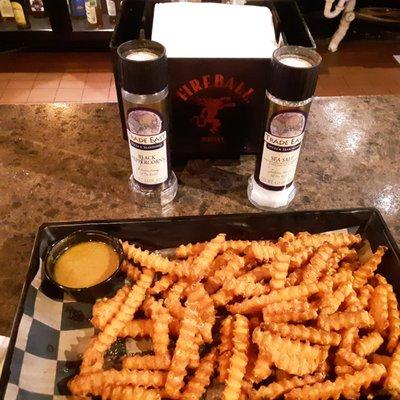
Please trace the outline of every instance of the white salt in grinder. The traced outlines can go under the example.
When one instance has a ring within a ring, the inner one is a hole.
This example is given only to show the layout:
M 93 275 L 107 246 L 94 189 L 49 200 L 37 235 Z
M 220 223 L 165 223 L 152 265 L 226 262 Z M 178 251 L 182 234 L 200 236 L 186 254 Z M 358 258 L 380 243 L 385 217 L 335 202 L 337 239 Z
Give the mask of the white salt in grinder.
M 318 71 L 321 60 L 320 55 L 312 49 L 296 46 L 284 46 L 274 51 L 270 68 L 268 88 L 266 94 L 267 102 L 265 131 L 259 145 L 260 150 L 257 157 L 255 172 L 249 179 L 247 192 L 250 202 L 257 207 L 263 209 L 285 208 L 294 198 L 296 191 L 294 179 L 308 115 L 318 79 Z

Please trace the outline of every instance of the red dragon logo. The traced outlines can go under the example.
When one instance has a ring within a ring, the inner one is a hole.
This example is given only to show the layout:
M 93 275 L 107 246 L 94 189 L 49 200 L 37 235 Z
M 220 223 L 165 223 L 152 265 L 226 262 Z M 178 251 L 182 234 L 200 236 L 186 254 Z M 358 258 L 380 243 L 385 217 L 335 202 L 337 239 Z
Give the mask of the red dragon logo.
M 218 112 L 223 109 L 229 107 L 235 107 L 236 103 L 232 101 L 231 97 L 209 98 L 211 97 L 199 97 L 194 99 L 195 103 L 199 105 L 203 106 L 199 115 L 194 116 L 193 119 L 196 124 L 197 128 L 204 128 L 210 125 L 210 132 L 213 134 L 217 134 L 221 126 L 221 122 L 217 117 Z

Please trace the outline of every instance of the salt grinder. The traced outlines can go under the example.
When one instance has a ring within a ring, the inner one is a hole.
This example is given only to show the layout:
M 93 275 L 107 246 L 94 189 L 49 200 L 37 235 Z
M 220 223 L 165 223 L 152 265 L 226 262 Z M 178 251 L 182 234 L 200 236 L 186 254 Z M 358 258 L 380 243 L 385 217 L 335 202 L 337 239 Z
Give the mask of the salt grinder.
M 265 129 L 257 158 L 255 172 L 249 179 L 248 186 L 248 197 L 251 203 L 262 209 L 272 209 L 285 207 L 291 202 L 295 195 L 296 189 L 294 182 L 295 174 L 309 111 L 316 86 L 321 58 L 319 54 L 313 50 L 298 46 L 284 46 L 274 51 L 271 64 L 267 94 L 266 122 Z

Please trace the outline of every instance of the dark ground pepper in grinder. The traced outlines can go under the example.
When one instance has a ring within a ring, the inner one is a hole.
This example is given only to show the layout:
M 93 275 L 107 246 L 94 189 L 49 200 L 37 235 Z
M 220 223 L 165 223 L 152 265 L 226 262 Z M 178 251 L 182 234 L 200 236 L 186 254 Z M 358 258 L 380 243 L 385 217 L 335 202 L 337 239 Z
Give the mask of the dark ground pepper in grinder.
M 177 178 L 171 169 L 168 130 L 168 80 L 167 61 L 165 49 L 161 44 L 148 40 L 133 40 L 122 44 L 118 48 L 119 62 L 123 102 L 126 119 L 128 141 L 132 166 L 132 174 L 130 178 L 130 187 L 136 201 L 146 205 L 166 205 L 174 199 L 177 191 Z

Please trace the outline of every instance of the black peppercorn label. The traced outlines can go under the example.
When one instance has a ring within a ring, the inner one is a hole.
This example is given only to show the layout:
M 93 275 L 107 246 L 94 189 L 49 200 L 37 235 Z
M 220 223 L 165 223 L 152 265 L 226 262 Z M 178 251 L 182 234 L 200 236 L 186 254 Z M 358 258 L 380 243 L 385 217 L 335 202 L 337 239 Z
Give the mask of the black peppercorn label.
M 128 137 L 132 168 L 134 179 L 140 183 L 148 185 L 153 185 L 162 183 L 166 181 L 168 177 L 168 164 L 167 159 L 166 132 L 163 128 L 163 124 L 162 117 L 153 110 L 142 108 L 135 108 L 128 111 L 127 119 L 128 131 Z
M 286 186 L 293 181 L 300 152 L 301 145 L 304 135 L 304 130 L 306 122 L 306 116 L 303 112 L 295 111 L 285 111 L 274 114 L 271 119 L 264 136 L 264 146 L 263 150 L 259 177 L 260 181 L 266 185 L 278 187 Z

